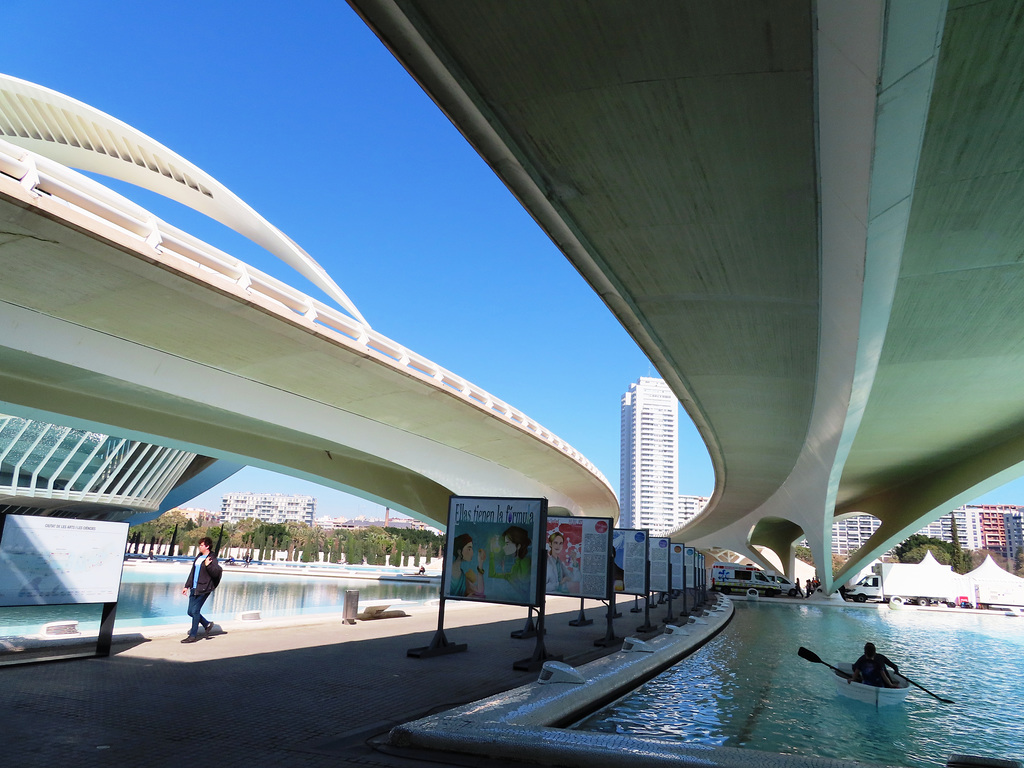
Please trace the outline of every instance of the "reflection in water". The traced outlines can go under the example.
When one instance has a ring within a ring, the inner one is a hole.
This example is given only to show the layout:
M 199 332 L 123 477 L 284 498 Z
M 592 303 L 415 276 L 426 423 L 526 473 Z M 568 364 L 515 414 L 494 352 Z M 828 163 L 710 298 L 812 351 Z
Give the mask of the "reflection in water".
M 736 602 L 737 614 L 731 625 L 702 649 L 623 699 L 576 726 L 585 730 L 666 738 L 681 741 L 921 768 L 944 765 L 950 754 L 959 753 L 1019 759 L 1024 743 L 1024 692 L 1020 675 L 1024 636 L 1017 619 L 963 612 L 948 613 L 831 607 L 825 608 L 780 601 Z M 804 661 L 797 656 L 798 647 L 806 646 L 830 663 L 855 660 L 866 640 L 871 640 L 919 684 L 959 704 L 944 704 L 922 692 L 913 690 L 903 705 L 882 708 L 837 696 L 834 677 L 826 667 Z
M 420 602 L 438 598 L 439 589 L 436 584 L 409 583 L 263 574 L 255 570 L 238 571 L 227 570 L 221 584 L 204 608 L 204 614 L 214 621 L 232 620 L 243 611 L 259 610 L 264 618 L 319 613 L 341 613 L 346 590 L 358 590 L 361 603 L 371 600 L 397 600 Z M 157 570 L 126 569 L 123 575 L 116 616 L 116 626 L 160 625 L 186 622 L 187 598 L 180 593 L 188 571 L 188 564 Z M 0 637 L 18 637 L 38 634 L 43 624 L 54 621 L 78 620 L 81 632 L 98 629 L 102 605 L 67 605 L 0 608 Z

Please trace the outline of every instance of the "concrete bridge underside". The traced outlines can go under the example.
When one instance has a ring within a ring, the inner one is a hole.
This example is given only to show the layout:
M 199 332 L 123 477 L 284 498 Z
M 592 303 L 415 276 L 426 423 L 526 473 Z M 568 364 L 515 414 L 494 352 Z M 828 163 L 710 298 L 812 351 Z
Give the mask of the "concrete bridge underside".
M 791 566 L 795 541 L 808 537 L 817 563 L 828 563 L 834 518 L 862 511 L 882 520 L 878 532 L 839 573 L 818 569 L 827 589 L 921 525 L 1024 472 L 1024 348 L 1018 322 L 1024 287 L 1024 11 L 1014 2 L 746 2 L 618 3 L 420 2 L 416 0 L 349 0 L 352 5 L 516 195 L 651 358 L 696 422 L 717 473 L 714 495 L 705 513 L 674 537 L 702 546 L 728 548 L 762 560 L 754 545 L 768 546 Z
M 617 502 L 605 479 L 570 449 L 541 439 L 538 428 L 498 413 L 493 406 L 412 367 L 395 365 L 385 354 L 320 325 L 257 292 L 226 281 L 215 282 L 199 267 L 48 195 L 33 193 L 9 176 L 0 175 L 0 412 L 133 438 L 233 462 L 278 470 L 372 499 L 425 520 L 444 523 L 450 495 L 544 496 L 561 513 L 618 516 Z

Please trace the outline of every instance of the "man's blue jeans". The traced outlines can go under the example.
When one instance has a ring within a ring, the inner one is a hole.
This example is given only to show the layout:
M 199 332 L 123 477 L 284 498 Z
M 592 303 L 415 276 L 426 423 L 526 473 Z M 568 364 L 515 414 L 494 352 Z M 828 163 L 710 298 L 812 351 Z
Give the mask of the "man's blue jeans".
M 201 615 L 202 608 L 211 593 L 200 594 L 196 594 L 194 589 L 190 589 L 189 595 L 188 614 L 192 619 L 192 623 L 189 635 L 193 637 L 197 636 L 199 625 L 208 623 L 207 619 Z

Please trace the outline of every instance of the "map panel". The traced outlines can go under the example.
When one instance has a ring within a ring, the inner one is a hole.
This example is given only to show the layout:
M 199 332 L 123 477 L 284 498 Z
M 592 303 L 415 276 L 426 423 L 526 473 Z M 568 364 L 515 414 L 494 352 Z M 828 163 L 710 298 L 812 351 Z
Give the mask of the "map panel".
M 0 606 L 52 605 L 82 603 L 104 603 L 117 601 L 128 530 L 128 523 L 7 514 L 0 539 Z

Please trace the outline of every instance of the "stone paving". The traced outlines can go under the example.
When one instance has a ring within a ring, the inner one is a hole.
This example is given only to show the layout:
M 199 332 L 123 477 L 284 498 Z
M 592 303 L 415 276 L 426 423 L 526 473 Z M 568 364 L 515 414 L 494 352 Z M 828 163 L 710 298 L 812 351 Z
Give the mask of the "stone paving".
M 512 639 L 509 633 L 524 628 L 526 615 L 522 608 L 452 601 L 445 607 L 445 633 L 450 642 L 469 644 L 466 652 L 423 659 L 407 657 L 407 649 L 428 645 L 437 627 L 437 606 L 408 609 L 408 616 L 345 624 L 337 617 L 300 620 L 284 625 L 254 627 L 248 622 L 223 623 L 225 632 L 193 644 L 180 644 L 185 629 L 171 636 L 117 635 L 111 657 L 0 667 L 0 707 L 4 713 L 0 736 L 0 753 L 6 766 L 176 766 L 200 757 L 218 766 L 405 766 L 427 764 L 437 756 L 409 759 L 378 751 L 373 740 L 394 726 L 536 680 L 537 672 L 515 671 L 514 662 L 532 657 L 537 639 Z M 545 649 L 571 664 L 582 664 L 609 652 L 593 643 L 607 633 L 602 604 L 587 600 L 586 614 L 595 623 L 581 628 L 568 625 L 579 614 L 579 601 L 556 598 L 549 601 Z M 622 615 L 614 623 L 615 636 L 636 635 L 645 614 L 629 612 L 633 601 L 618 604 Z M 665 606 L 651 608 L 652 624 L 665 615 Z M 469 757 L 445 764 L 472 765 L 478 762 Z

